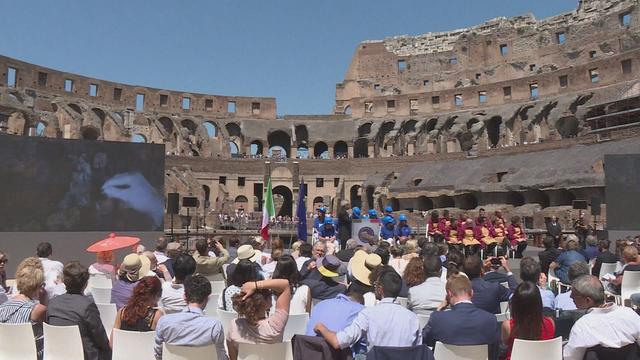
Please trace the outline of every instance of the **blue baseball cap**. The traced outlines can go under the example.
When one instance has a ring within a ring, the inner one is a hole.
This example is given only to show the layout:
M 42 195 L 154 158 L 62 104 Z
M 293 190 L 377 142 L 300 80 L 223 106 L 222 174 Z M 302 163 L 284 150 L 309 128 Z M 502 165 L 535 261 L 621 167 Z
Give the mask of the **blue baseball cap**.
M 377 211 L 374 209 L 369 209 L 368 211 L 368 215 L 371 216 L 377 216 Z
M 318 208 L 318 212 L 319 211 L 323 213 L 326 213 L 326 208 L 322 207 Z
M 401 214 L 400 216 L 399 214 L 399 221 L 407 221 L 407 216 L 405 214 Z
M 352 214 L 357 215 L 361 215 L 361 211 L 359 207 L 353 207 L 352 210 Z
M 386 224 L 387 223 L 394 223 L 394 218 L 388 215 L 383 217 L 382 222 Z
M 384 210 L 386 212 L 393 212 L 393 208 L 390 206 L 386 206 Z
M 324 224 L 333 224 L 333 218 L 332 220 L 331 216 L 326 216 L 324 220 Z

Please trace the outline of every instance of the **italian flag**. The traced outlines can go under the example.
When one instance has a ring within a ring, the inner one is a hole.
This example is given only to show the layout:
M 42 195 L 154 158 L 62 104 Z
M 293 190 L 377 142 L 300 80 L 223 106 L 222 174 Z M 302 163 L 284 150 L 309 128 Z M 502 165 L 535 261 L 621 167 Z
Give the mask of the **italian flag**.
M 261 236 L 265 241 L 269 241 L 269 224 L 271 219 L 275 217 L 275 211 L 273 199 L 271 181 L 269 176 L 267 183 L 267 187 L 265 192 L 264 199 L 262 214 Z

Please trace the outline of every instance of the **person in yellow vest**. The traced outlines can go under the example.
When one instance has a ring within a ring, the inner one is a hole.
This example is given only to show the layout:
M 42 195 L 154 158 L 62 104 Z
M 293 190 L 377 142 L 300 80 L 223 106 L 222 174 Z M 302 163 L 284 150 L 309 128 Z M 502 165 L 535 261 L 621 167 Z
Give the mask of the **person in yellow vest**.
M 470 255 L 477 253 L 481 246 L 481 244 L 474 236 L 474 220 L 471 218 L 467 218 L 465 223 L 458 229 L 458 240 L 462 242 L 467 251 L 467 254 Z
M 474 228 L 474 235 L 475 239 L 479 241 L 483 246 L 487 255 L 491 254 L 495 254 L 497 243 L 495 239 L 495 234 L 493 228 L 489 226 L 486 217 L 481 217 L 477 220 L 477 224 Z
M 503 247 L 503 254 L 507 254 L 507 251 L 509 244 L 506 234 L 506 226 L 504 220 L 501 216 L 499 218 L 497 215 L 494 221 L 494 231 L 495 235 L 494 237 L 499 246 Z
M 521 223 L 521 218 L 518 216 L 513 216 L 511 219 L 511 225 L 507 229 L 507 236 L 509 240 L 512 249 L 516 251 L 516 258 L 522 258 L 523 253 L 527 246 L 527 238 Z

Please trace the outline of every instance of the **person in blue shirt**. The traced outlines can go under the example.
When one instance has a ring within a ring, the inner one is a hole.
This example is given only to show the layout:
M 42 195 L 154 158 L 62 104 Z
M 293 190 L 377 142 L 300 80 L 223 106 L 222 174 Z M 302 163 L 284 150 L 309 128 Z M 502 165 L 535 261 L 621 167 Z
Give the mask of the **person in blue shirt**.
M 412 234 L 412 230 L 411 228 L 407 223 L 407 217 L 405 214 L 401 214 L 398 219 L 399 223 L 396 227 L 395 234 L 396 238 L 400 241 L 401 244 L 404 244 Z
M 321 228 L 324 223 L 326 214 L 326 210 L 323 206 L 317 209 L 318 215 L 314 221 L 314 228 L 316 229 L 319 234 L 320 232 Z
M 393 217 L 393 208 L 390 206 L 386 206 L 384 209 L 383 214 L 384 212 L 384 216 L 389 216 Z
M 383 217 L 382 222 L 382 226 L 380 231 L 380 235 L 381 239 L 385 240 L 391 238 L 393 239 L 395 234 L 395 220 L 390 216 L 388 215 Z
M 371 220 L 376 220 L 378 219 L 378 215 L 376 210 L 374 209 L 369 209 L 368 212 L 368 219 Z
M 352 210 L 351 219 L 354 220 L 360 220 L 361 218 L 361 209 L 358 207 L 353 207 Z
M 332 218 L 330 216 L 326 216 L 324 219 L 324 223 L 319 232 L 319 239 L 323 241 L 334 241 L 336 238 L 336 233 Z

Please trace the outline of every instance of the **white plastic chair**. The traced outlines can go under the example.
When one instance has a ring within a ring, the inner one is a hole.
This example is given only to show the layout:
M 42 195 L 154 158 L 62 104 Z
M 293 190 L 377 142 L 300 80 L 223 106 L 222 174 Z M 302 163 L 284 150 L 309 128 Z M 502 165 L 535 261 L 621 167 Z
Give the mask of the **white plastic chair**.
M 83 347 L 78 325 L 70 326 L 53 326 L 43 322 L 44 346 L 44 359 L 49 360 L 59 360 L 80 359 L 84 359 Z
M 97 287 L 100 288 L 107 288 L 111 289 L 113 285 L 112 280 L 109 276 L 102 274 L 92 274 L 89 278 L 88 283 L 88 287 L 91 288 Z
M 174 345 L 163 343 L 163 349 L 162 360 L 217 360 L 217 353 L 214 345 L 200 346 L 184 346 Z
M 510 314 L 507 312 L 502 312 L 504 313 L 496 314 L 495 314 L 497 322 L 501 322 L 506 321 L 510 319 Z
M 404 297 L 397 297 L 396 300 L 399 304 L 406 308 L 408 303 L 408 299 Z
M 488 345 L 474 345 L 460 346 L 445 344 L 437 341 L 434 350 L 434 360 L 488 360 Z
M 33 329 L 31 323 L 26 323 L 22 324 L 0 324 L 0 353 L 0 359 L 25 360 L 33 360 L 37 358 L 37 352 Z
M 223 281 L 210 281 L 211 286 L 212 290 L 211 294 L 222 294 L 226 286 L 225 282 Z
M 211 294 L 207 303 L 206 307 L 204 311 L 205 315 L 210 316 L 208 317 L 218 318 L 217 309 L 219 298 L 222 295 L 218 294 Z
M 222 310 L 223 309 L 217 309 L 217 318 L 222 324 L 224 330 L 226 335 L 228 332 L 230 327 L 230 323 L 235 320 L 238 316 L 239 315 L 235 312 Z
M 222 267 L 222 272 L 223 276 L 225 279 L 226 281 L 227 275 L 227 269 L 230 264 L 223 264 Z
M 111 293 L 112 289 L 108 288 L 92 287 L 91 289 L 91 293 L 95 303 L 99 303 L 106 304 L 111 303 Z
M 284 342 L 291 341 L 292 337 L 297 334 L 302 334 L 303 336 L 306 332 L 307 324 L 309 320 L 309 314 L 304 313 L 302 314 L 289 314 L 287 322 L 284 330 L 283 339 Z
M 535 341 L 516 339 L 514 341 L 511 357 L 514 360 L 538 360 L 542 359 L 547 360 L 562 360 L 562 337 L 558 337 L 554 339 L 539 341 Z
M 599 279 L 601 279 L 607 274 L 613 274 L 616 270 L 617 264 L 615 263 L 601 263 L 601 266 L 599 274 Z
M 636 293 L 640 293 L 640 271 L 625 271 L 622 279 L 621 290 L 621 294 L 615 296 L 617 305 L 624 305 L 625 301 L 630 298 L 632 294 Z
M 117 315 L 117 310 L 115 304 L 107 303 L 109 304 L 95 303 L 99 311 L 101 320 L 107 334 L 109 336 L 114 326 Z
M 113 329 L 113 349 L 112 360 L 155 360 L 154 345 L 155 347 L 155 331 L 142 332 L 132 331 L 128 331 L 117 329 Z
M 266 344 L 245 344 L 243 343 L 239 344 L 238 360 L 271 360 L 275 359 L 282 360 L 293 360 L 292 349 L 291 342 L 284 342 L 286 343 Z
M 430 317 L 430 315 L 417 314 L 420 326 L 420 329 L 423 329 L 428 322 Z
M 507 282 L 501 282 L 500 285 L 508 289 L 509 287 L 509 283 Z
M 372 292 L 368 292 L 363 295 L 364 301 L 364 306 L 366 307 L 375 306 L 377 302 L 377 300 L 374 293 Z

